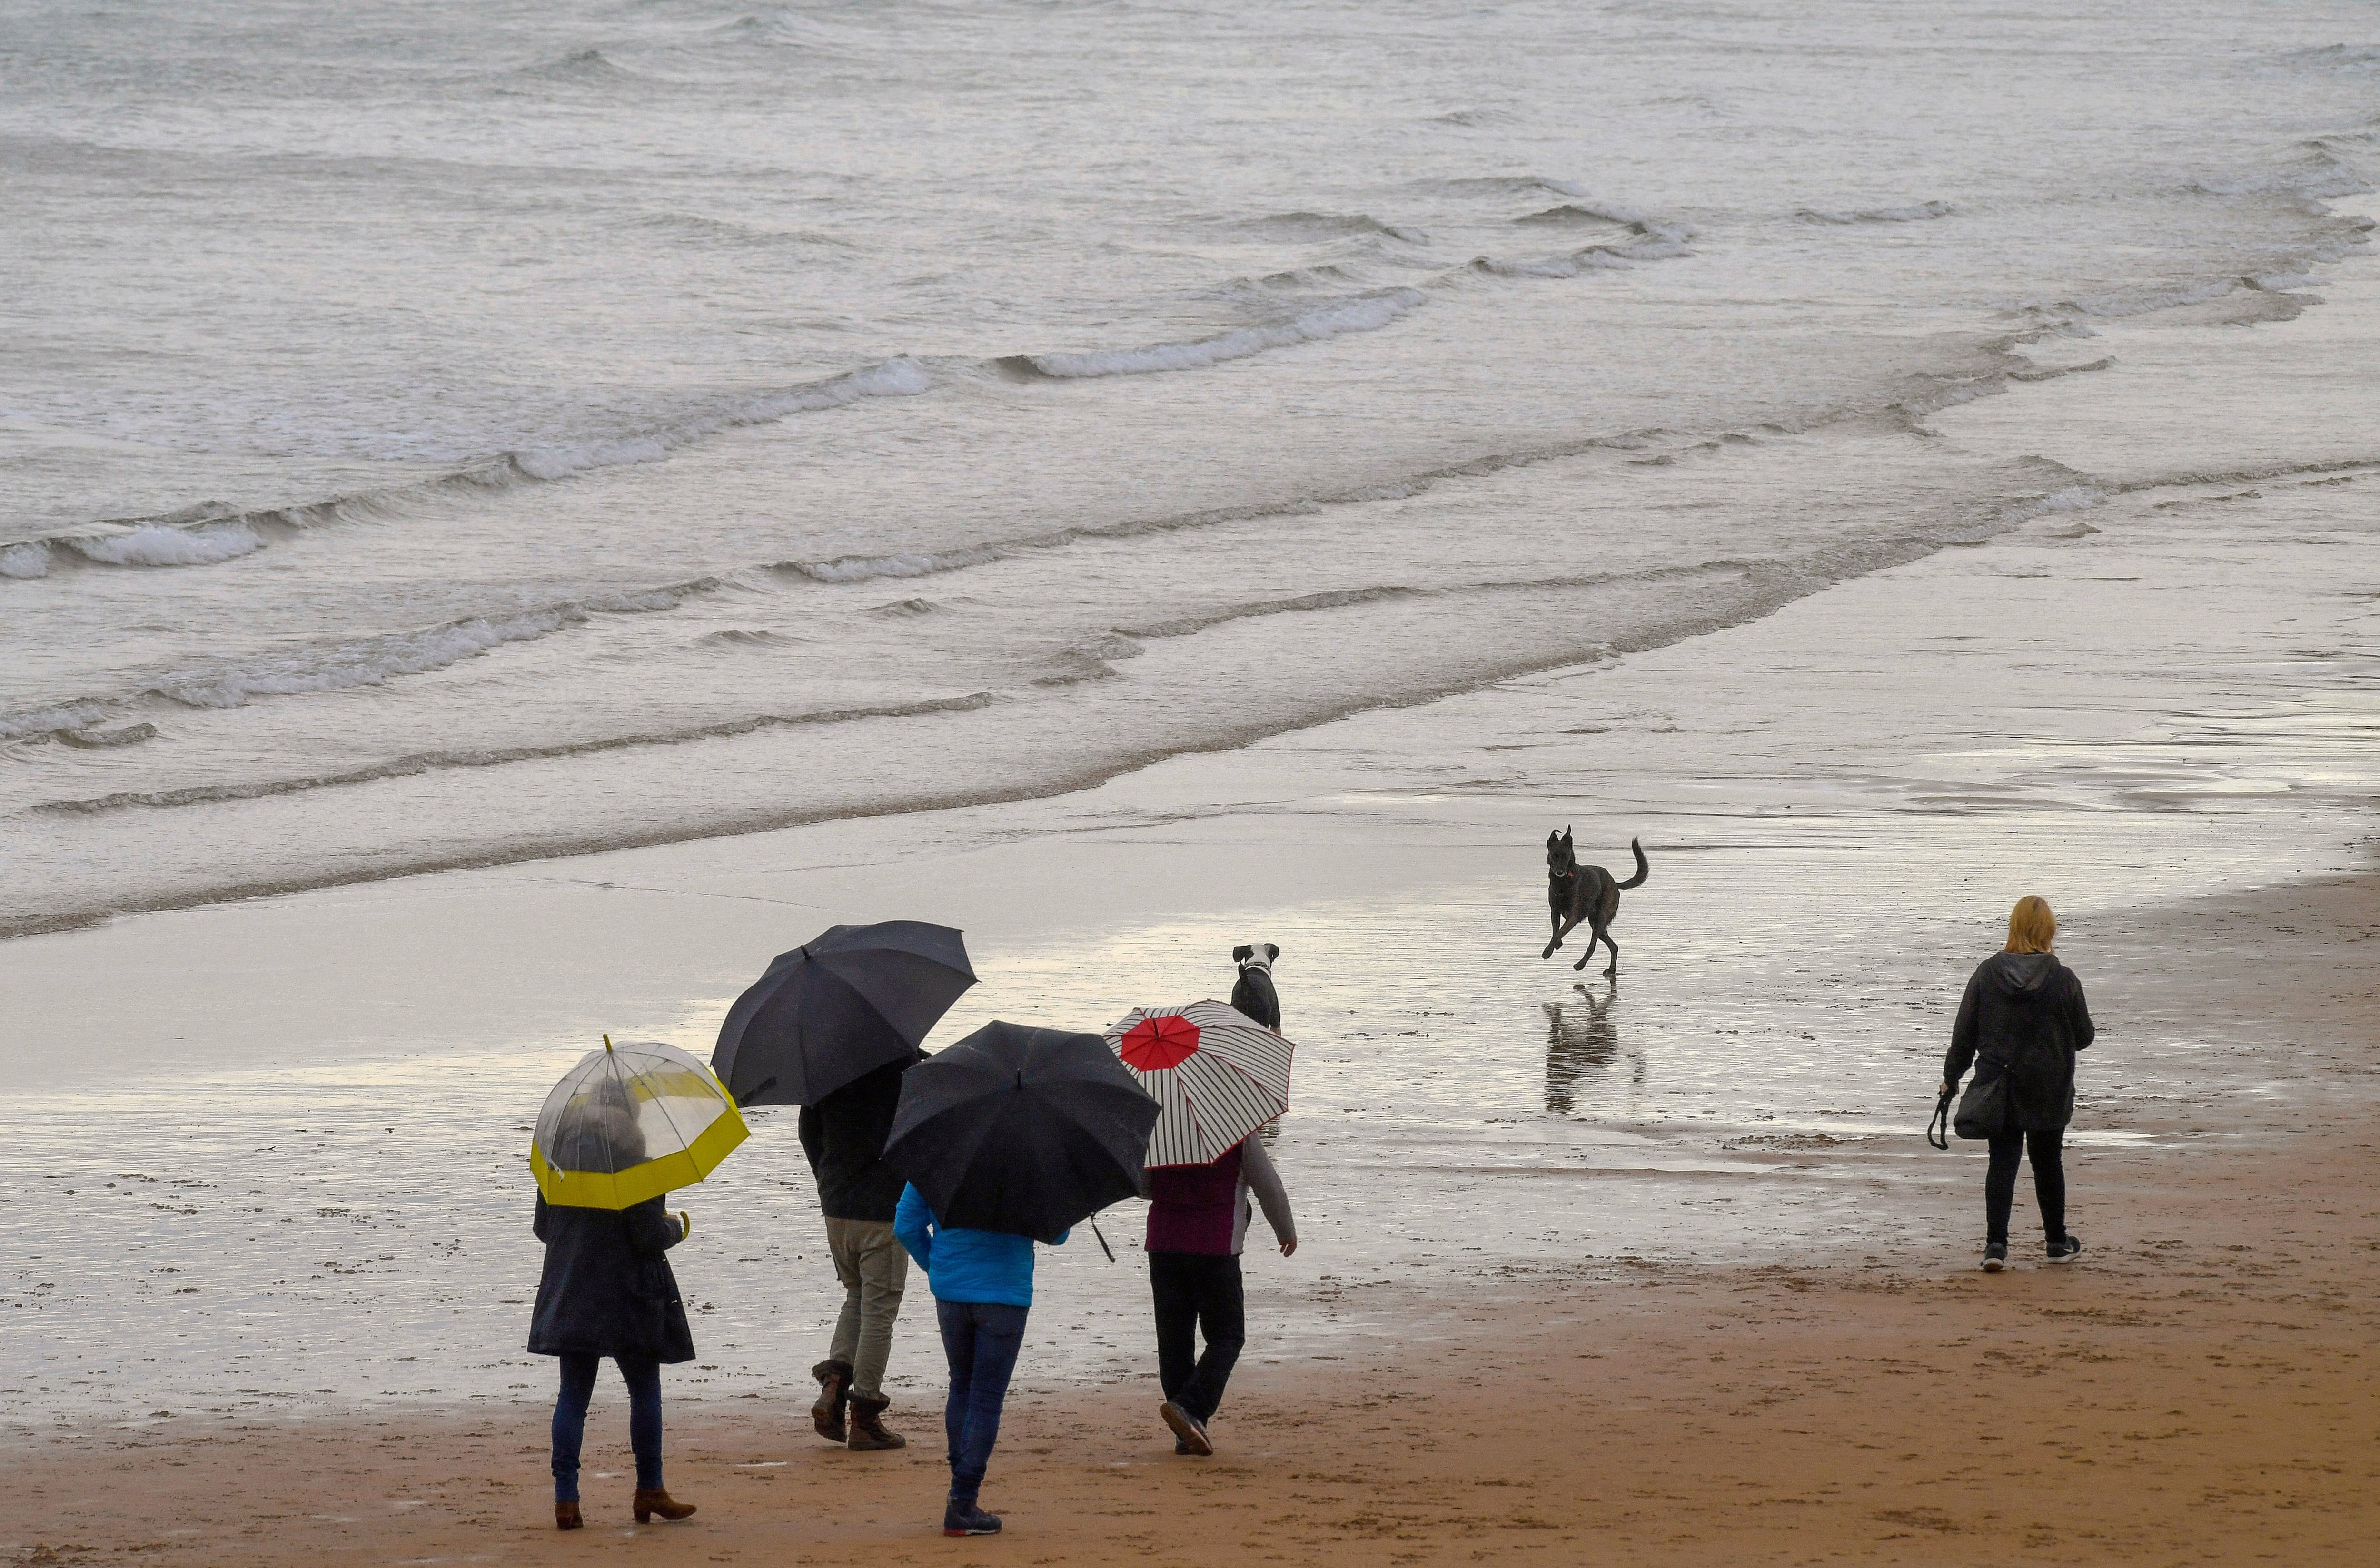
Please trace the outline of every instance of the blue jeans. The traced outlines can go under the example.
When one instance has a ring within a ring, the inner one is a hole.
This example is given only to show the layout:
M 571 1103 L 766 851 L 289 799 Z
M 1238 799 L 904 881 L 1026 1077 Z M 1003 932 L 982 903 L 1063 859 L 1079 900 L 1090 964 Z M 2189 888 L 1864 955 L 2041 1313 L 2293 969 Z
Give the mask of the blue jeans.
M 970 1504 L 976 1501 L 996 1441 L 1004 1398 L 1020 1348 L 1028 1312 L 1026 1308 L 1002 1304 L 937 1301 L 938 1319 L 952 1378 L 944 1417 L 952 1474 L 951 1498 Z
M 560 1357 L 561 1385 L 552 1425 L 552 1469 L 557 1502 L 577 1502 L 579 1497 L 577 1482 L 585 1420 L 602 1357 L 589 1354 L 565 1354 Z M 639 1490 L 662 1488 L 661 1385 L 658 1362 L 645 1357 L 616 1357 L 630 1395 L 630 1433 Z

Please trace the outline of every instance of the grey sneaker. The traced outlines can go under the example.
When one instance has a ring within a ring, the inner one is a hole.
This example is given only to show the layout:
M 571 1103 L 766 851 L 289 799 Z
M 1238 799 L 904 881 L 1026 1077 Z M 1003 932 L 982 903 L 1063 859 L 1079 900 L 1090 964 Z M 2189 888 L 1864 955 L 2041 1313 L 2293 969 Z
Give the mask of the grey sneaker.
M 2000 1272 L 2007 1266 L 2008 1246 L 2002 1242 L 1987 1243 L 1980 1267 L 1984 1272 L 1993 1273 Z
M 2070 1233 L 2060 1241 L 2048 1243 L 2046 1261 L 2052 1264 L 2064 1264 L 2076 1260 L 2082 1250 L 2082 1242 Z

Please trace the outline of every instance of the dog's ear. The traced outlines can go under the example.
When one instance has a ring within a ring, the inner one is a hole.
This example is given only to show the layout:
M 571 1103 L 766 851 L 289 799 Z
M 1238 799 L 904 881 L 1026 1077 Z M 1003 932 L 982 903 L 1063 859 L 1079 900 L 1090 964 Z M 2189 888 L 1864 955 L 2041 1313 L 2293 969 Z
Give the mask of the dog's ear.
M 1234 947 L 1232 956 L 1234 963 L 1244 963 L 1253 956 L 1254 950 L 1253 946 L 1242 945 Z
M 1561 840 L 1561 834 L 1555 832 L 1549 831 L 1547 842 L 1549 850 L 1558 847 Z
M 1561 841 L 1566 848 L 1572 844 L 1572 828 L 1566 825 L 1561 836 Z
M 1264 944 L 1269 961 L 1277 960 L 1280 954 L 1280 949 L 1277 945 L 1270 943 Z

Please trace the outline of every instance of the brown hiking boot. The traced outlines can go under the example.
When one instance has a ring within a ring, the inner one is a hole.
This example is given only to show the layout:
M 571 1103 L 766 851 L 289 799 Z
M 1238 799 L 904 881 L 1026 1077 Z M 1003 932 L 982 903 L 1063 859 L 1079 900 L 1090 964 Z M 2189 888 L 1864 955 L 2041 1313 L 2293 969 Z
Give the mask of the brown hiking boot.
M 634 1493 L 633 1511 L 637 1524 L 648 1524 L 656 1514 L 664 1520 L 683 1520 L 698 1512 L 694 1505 L 678 1502 L 673 1498 L 665 1489 L 638 1490 Z
M 565 1531 L 581 1528 L 583 1524 L 578 1502 L 575 1501 L 557 1501 L 555 1504 L 556 1527 Z
M 881 1417 L 891 1403 L 888 1396 L 874 1397 L 855 1393 L 850 1396 L 850 1433 L 846 1446 L 853 1452 L 865 1452 L 905 1447 L 906 1439 L 881 1425 Z
M 811 1410 L 815 1429 L 820 1436 L 839 1445 L 846 1441 L 845 1411 L 850 1396 L 853 1368 L 849 1362 L 829 1359 L 815 1365 L 810 1373 L 820 1382 L 820 1393 Z

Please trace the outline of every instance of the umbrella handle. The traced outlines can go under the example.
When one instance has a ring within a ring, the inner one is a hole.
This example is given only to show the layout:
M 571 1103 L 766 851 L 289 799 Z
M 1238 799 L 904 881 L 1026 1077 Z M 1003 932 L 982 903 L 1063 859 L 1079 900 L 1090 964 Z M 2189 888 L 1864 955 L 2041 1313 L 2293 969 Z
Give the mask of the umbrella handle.
M 1090 1223 L 1095 1235 L 1110 1262 L 1113 1263 L 1116 1260 L 1111 1248 L 1098 1225 L 1095 1217 Z

